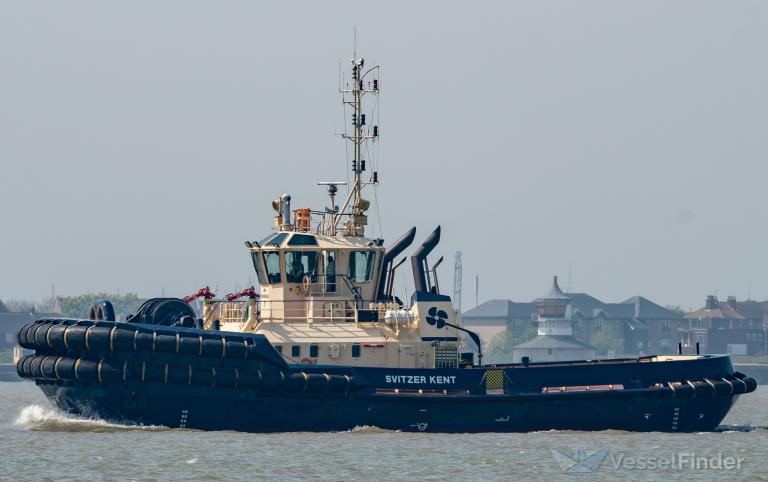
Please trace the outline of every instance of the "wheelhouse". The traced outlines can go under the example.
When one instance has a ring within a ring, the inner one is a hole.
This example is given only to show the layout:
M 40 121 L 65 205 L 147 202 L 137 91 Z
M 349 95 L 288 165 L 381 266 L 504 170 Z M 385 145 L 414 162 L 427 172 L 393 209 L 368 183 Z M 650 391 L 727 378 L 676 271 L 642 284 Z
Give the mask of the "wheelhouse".
M 262 303 L 290 302 L 306 302 L 313 298 L 344 298 L 358 301 L 362 304 L 376 301 L 377 281 L 380 272 L 383 249 L 380 244 L 361 237 L 334 237 L 308 233 L 290 232 L 282 232 L 272 234 L 250 248 L 253 265 L 261 288 Z

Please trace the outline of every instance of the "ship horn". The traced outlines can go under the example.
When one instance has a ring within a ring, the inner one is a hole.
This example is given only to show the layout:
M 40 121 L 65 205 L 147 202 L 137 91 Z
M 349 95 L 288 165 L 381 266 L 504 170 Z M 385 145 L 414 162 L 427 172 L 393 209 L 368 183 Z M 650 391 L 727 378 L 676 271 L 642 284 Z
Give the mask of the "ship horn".
M 386 297 L 385 288 L 386 290 L 386 280 L 392 261 L 409 246 L 410 246 L 415 237 L 416 227 L 413 227 L 408 231 L 391 246 L 386 249 L 382 259 L 378 282 L 377 299 L 384 300 Z
M 426 258 L 429 254 L 440 241 L 441 226 L 438 226 L 427 238 L 411 257 L 412 268 L 414 279 L 415 292 L 427 292 L 428 290 L 426 279 Z

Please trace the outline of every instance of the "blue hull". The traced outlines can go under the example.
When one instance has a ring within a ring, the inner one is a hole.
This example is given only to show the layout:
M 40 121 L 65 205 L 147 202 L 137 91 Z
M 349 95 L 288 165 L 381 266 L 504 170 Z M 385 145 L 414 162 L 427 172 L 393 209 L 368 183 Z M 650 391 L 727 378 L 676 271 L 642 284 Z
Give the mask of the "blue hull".
M 548 430 L 603 430 L 610 429 L 636 431 L 709 431 L 717 427 L 730 409 L 736 397 L 696 398 L 679 400 L 626 392 L 618 396 L 573 396 L 547 399 L 527 399 L 511 396 L 430 397 L 411 395 L 355 397 L 339 400 L 268 396 L 224 389 L 205 389 L 193 390 L 146 386 L 94 387 L 38 382 L 41 389 L 60 409 L 73 413 L 126 423 L 209 430 L 233 430 L 251 432 L 320 431 L 345 431 L 362 425 L 402 431 L 459 432 L 522 432 Z

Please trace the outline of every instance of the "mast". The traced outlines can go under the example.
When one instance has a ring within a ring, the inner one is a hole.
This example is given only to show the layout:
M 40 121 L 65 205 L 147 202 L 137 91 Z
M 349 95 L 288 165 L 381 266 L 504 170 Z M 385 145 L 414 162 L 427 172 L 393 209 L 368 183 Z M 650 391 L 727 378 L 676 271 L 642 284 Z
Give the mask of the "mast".
M 347 235 L 362 236 L 364 232 L 364 227 L 367 223 L 365 212 L 371 203 L 362 197 L 362 190 L 365 185 L 378 183 L 378 176 L 375 171 L 370 181 L 363 181 L 362 175 L 366 168 L 366 160 L 362 158 L 363 146 L 365 142 L 378 139 L 378 126 L 373 126 L 372 131 L 366 127 L 366 115 L 363 111 L 363 97 L 368 94 L 378 95 L 379 90 L 378 79 L 374 79 L 365 86 L 365 79 L 368 74 L 379 69 L 377 65 L 363 72 L 365 62 L 362 57 L 357 58 L 356 51 L 351 59 L 352 69 L 352 83 L 339 90 L 343 95 L 343 104 L 352 108 L 352 119 L 353 131 L 351 135 L 343 134 L 343 138 L 353 143 L 353 158 L 352 162 L 353 182 L 349 195 L 339 214 L 344 214 L 349 205 L 351 209 L 347 223 Z M 332 225 L 332 233 L 334 234 L 340 217 L 337 216 Z M 346 94 L 351 94 L 351 100 L 347 100 Z

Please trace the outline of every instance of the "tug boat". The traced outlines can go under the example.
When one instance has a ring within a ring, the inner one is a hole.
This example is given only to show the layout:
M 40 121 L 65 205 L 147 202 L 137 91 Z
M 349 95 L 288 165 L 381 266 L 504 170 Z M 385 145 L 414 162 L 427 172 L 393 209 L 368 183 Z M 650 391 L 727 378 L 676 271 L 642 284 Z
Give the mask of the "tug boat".
M 108 300 L 93 304 L 88 319 L 42 319 L 23 327 L 17 335 L 20 347 L 35 351 L 17 362 L 17 373 L 34 381 L 57 408 L 77 415 L 127 423 L 210 430 L 233 430 L 255 432 L 308 431 L 341 431 L 364 425 L 403 431 L 440 432 L 519 432 L 549 430 L 709 431 L 717 428 L 739 395 L 756 390 L 756 381 L 734 370 L 728 356 L 696 355 L 661 355 L 636 358 L 547 362 L 525 359 L 520 363 L 483 365 L 480 337 L 464 327 L 450 297 L 440 292 L 436 263 L 430 266 L 427 258 L 441 240 L 439 225 L 410 256 L 415 290 L 408 300 L 399 299 L 394 290 L 395 272 L 408 258 L 397 259 L 415 241 L 415 226 L 389 246 L 364 234 L 370 202 L 363 197 L 364 190 L 379 183 L 377 171 L 366 176 L 365 146 L 379 139 L 379 126 L 368 127 L 362 100 L 379 95 L 378 66 L 365 69 L 365 59 L 353 56 L 351 81 L 339 88 L 344 106 L 352 110 L 350 132 L 342 136 L 355 147 L 352 162 L 353 181 L 341 208 L 335 202 L 341 181 L 320 182 L 328 191 L 330 205 L 320 210 L 291 207 L 292 197 L 286 193 L 273 201 L 275 231 L 259 241 L 245 241 L 260 286 L 218 298 L 206 287 L 185 298 L 152 298 L 124 321 L 118 321 Z M 200 314 L 189 304 L 202 299 Z

